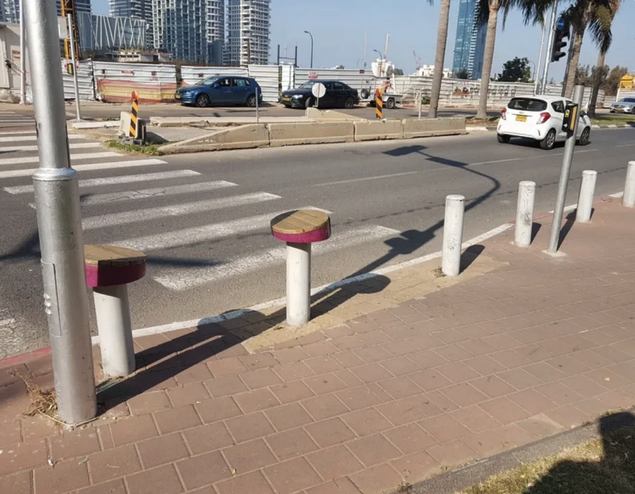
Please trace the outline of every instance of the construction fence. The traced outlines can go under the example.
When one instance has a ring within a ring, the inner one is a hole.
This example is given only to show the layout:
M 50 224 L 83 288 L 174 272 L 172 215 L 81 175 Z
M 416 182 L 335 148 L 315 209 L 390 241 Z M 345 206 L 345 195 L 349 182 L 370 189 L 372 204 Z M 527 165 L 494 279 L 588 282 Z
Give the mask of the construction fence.
M 359 91 L 365 101 L 372 97 L 376 89 L 384 85 L 387 79 L 375 77 L 371 72 L 363 70 L 295 68 L 291 65 L 250 65 L 246 67 L 184 66 L 178 67 L 170 64 L 124 63 L 84 60 L 77 65 L 80 99 L 85 100 L 95 100 L 113 103 L 130 101 L 131 91 L 137 91 L 142 103 L 173 102 L 176 89 L 184 85 L 192 85 L 214 76 L 234 75 L 254 78 L 262 88 L 264 102 L 278 103 L 282 91 L 296 87 L 310 80 L 338 80 Z M 440 104 L 444 106 L 477 106 L 480 98 L 480 81 L 475 81 L 447 78 L 442 81 Z M 431 95 L 432 77 L 396 76 L 391 78 L 392 87 L 397 94 L 401 94 L 405 105 L 417 106 L 420 100 L 425 101 Z M 512 97 L 532 96 L 536 90 L 534 84 L 522 83 L 490 82 L 488 93 L 488 106 L 504 106 Z M 62 62 L 63 67 L 65 98 L 69 100 L 74 99 L 73 78 L 66 69 L 66 62 Z M 563 87 L 558 84 L 549 84 L 546 89 L 546 95 L 560 96 Z M 591 89 L 585 88 L 584 106 L 588 105 Z M 598 99 L 598 106 L 602 106 L 606 97 L 601 90 Z

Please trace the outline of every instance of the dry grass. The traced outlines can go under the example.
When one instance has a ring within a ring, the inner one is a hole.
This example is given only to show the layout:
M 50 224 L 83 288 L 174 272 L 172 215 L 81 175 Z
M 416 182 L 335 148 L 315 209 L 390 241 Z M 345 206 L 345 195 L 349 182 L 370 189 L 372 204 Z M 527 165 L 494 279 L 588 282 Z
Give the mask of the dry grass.
M 28 379 L 20 375 L 25 384 L 27 389 L 27 393 L 31 400 L 31 402 L 24 413 L 24 415 L 33 416 L 40 414 L 52 419 L 57 422 L 57 405 L 54 390 L 47 391 L 43 391 L 35 384 Z
M 635 427 L 629 427 L 606 436 L 602 439 L 589 442 L 568 450 L 557 456 L 544 458 L 537 462 L 524 465 L 519 468 L 491 478 L 485 482 L 466 491 L 462 494 L 635 494 Z

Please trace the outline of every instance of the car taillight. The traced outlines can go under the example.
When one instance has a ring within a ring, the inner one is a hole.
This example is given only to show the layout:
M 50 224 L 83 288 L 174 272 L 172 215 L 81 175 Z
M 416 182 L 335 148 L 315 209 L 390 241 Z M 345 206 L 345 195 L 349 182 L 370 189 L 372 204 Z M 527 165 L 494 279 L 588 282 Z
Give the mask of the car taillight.
M 543 124 L 549 120 L 551 116 L 550 113 L 546 112 L 542 112 L 540 115 L 538 122 L 538 124 Z
M 501 112 L 501 119 L 506 120 L 506 118 L 507 108 L 504 108 Z

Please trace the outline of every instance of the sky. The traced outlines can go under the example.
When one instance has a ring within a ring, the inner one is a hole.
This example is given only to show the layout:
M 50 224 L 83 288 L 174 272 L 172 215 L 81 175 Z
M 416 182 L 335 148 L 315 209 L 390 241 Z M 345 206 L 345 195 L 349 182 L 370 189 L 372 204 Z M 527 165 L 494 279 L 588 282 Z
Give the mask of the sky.
M 435 0 L 432 6 L 425 0 L 271 0 L 271 44 L 270 61 L 275 62 L 279 43 L 282 55 L 292 57 L 297 44 L 300 67 L 310 67 L 310 38 L 304 31 L 309 30 L 314 36 L 314 67 L 333 67 L 340 64 L 348 68 L 362 67 L 365 33 L 368 37 L 367 63 L 378 57 L 374 49 L 384 52 L 387 34 L 391 35 L 387 58 L 407 74 L 414 73 L 416 65 L 413 50 L 426 66 L 434 63 L 440 0 Z M 503 30 L 501 15 L 497 34 L 493 73 L 500 73 L 504 62 L 517 56 L 537 63 L 540 46 L 541 26 L 524 26 L 519 11 L 512 11 Z M 613 25 L 613 43 L 605 62 L 610 66 L 620 65 L 635 70 L 635 0 L 622 0 L 622 5 Z M 451 68 L 459 4 L 459 0 L 451 0 L 451 9 L 445 67 Z M 587 33 L 584 40 L 580 64 L 594 65 L 597 59 L 597 49 Z M 550 65 L 549 79 L 562 80 L 566 58 Z M 108 0 L 93 0 L 93 13 L 108 14 Z

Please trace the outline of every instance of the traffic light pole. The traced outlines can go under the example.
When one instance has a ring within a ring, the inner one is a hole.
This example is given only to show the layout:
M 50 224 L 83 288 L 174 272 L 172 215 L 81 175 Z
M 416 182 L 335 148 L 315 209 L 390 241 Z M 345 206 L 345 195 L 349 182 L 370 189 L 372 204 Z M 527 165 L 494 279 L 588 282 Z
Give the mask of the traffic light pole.
M 23 0 L 28 35 L 27 39 L 31 74 L 39 159 L 39 167 L 33 176 L 44 289 L 44 303 L 47 316 L 55 380 L 55 391 L 59 418 L 66 424 L 75 425 L 94 418 L 96 414 L 96 401 L 84 260 L 84 248 L 80 212 L 77 173 L 70 166 L 70 162 L 58 35 L 57 29 L 55 3 L 48 0 Z
M 549 65 L 551 61 L 551 54 L 554 41 L 555 33 L 555 28 L 557 12 L 557 1 L 552 8 L 550 23 L 548 40 L 545 59 L 545 63 L 543 73 L 541 87 L 541 91 L 543 95 L 546 94 L 546 90 L 548 78 Z

